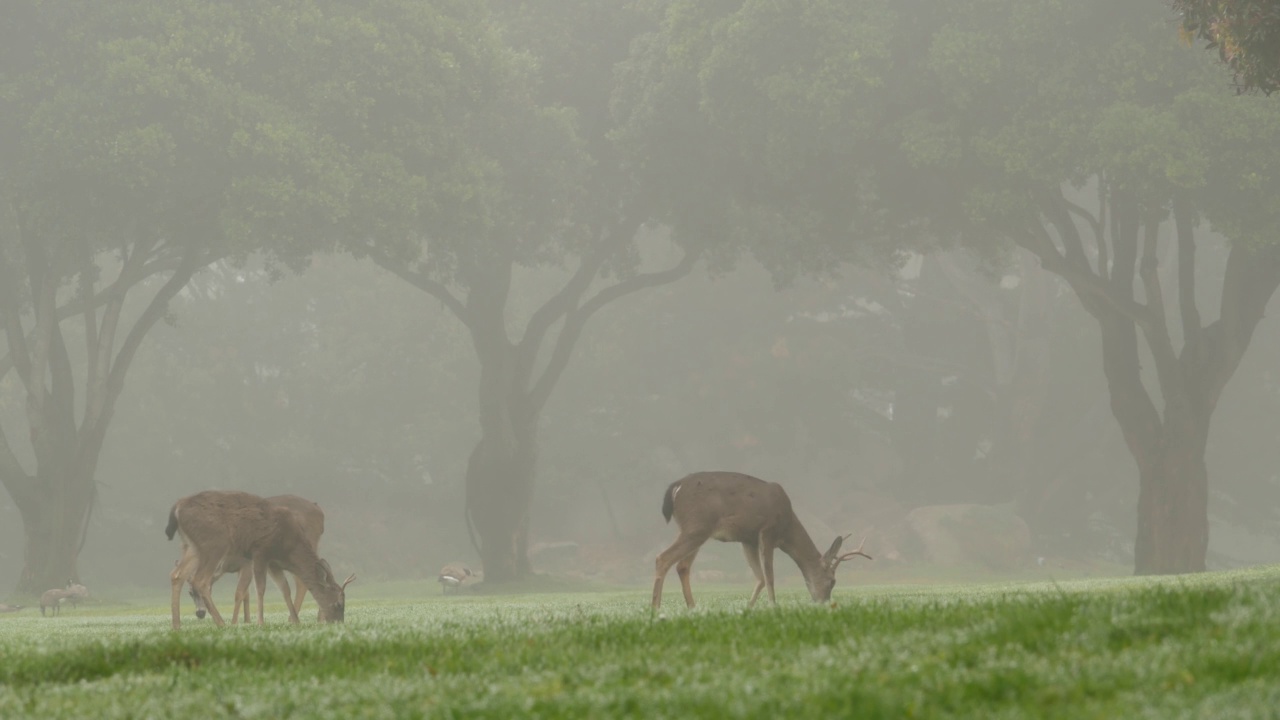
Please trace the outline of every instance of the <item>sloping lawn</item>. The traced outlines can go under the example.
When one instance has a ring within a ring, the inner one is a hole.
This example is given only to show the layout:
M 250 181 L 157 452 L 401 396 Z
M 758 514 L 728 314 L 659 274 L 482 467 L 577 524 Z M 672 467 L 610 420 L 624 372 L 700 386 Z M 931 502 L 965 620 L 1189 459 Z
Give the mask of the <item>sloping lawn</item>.
M 396 595 L 370 598 L 352 586 L 345 626 L 318 626 L 309 599 L 302 627 L 287 626 L 282 602 L 269 607 L 268 626 L 216 628 L 187 614 L 181 632 L 168 630 L 168 603 L 103 604 L 44 619 L 31 610 L 0 616 L 0 718 L 565 717 L 859 717 L 1052 717 L 1073 718 L 1276 717 L 1280 711 L 1280 567 L 1178 578 L 928 587 L 839 588 L 831 606 L 814 606 L 794 586 L 780 594 L 780 608 L 744 609 L 750 587 L 698 586 L 699 609 L 685 611 L 677 588 L 667 593 L 662 615 L 650 614 L 647 590 L 601 593 L 441 597 L 433 584 L 396 587 Z

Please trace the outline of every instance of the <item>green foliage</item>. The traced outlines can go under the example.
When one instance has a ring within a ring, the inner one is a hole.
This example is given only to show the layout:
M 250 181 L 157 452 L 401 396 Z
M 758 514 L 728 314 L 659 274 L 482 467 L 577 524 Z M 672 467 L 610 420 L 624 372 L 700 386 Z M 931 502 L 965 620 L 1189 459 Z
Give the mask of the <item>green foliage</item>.
M 0 710 L 7 717 L 96 717 L 173 716 L 194 711 L 210 717 L 395 717 L 462 714 L 472 717 L 840 716 L 855 712 L 861 717 L 974 717 L 1268 714 L 1277 698 L 1270 681 L 1280 669 L 1276 638 L 1276 570 L 1203 577 L 1193 582 L 1123 581 L 917 589 L 881 588 L 839 591 L 830 607 L 809 605 L 796 590 L 782 593 L 782 607 L 746 611 L 743 592 L 704 592 L 700 609 L 671 608 L 652 618 L 641 593 L 439 598 L 350 602 L 346 626 L 286 626 L 282 609 L 274 606 L 268 627 L 215 628 L 190 623 L 177 633 L 169 631 L 161 608 L 108 608 L 55 618 L 3 616 Z
M 1217 49 L 1220 59 L 1230 67 L 1237 82 L 1244 91 L 1256 90 L 1269 94 L 1280 88 L 1280 3 L 1275 0 L 1233 0 L 1229 2 L 1210 0 L 1174 0 L 1173 7 L 1183 18 L 1182 32 L 1184 40 L 1190 42 L 1197 38 L 1206 41 L 1208 49 Z
M 823 272 L 860 247 L 851 241 L 849 222 L 862 205 L 867 156 L 876 151 L 872 130 L 883 117 L 879 93 L 885 84 L 895 19 L 891 3 L 806 2 L 784 6 L 774 2 L 672 2 L 663 7 L 661 32 L 643 38 L 620 71 L 613 107 L 621 125 L 615 135 L 656 211 L 680 233 L 695 234 L 717 254 L 716 267 L 727 266 L 744 247 L 761 254 L 783 278 L 798 271 Z

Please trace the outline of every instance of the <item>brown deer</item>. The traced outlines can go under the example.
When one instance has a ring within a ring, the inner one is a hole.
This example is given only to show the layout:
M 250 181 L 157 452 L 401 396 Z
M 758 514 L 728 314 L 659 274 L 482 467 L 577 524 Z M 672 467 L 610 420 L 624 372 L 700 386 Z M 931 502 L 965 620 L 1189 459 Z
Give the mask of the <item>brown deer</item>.
M 802 572 L 813 601 L 824 602 L 830 599 L 838 564 L 855 556 L 871 558 L 862 548 L 840 555 L 839 550 L 845 537 L 837 536 L 826 553 L 820 553 L 794 512 L 787 494 L 779 484 L 735 472 L 702 472 L 689 475 L 671 484 L 664 495 L 662 512 L 668 522 L 674 517 L 680 530 L 678 538 L 657 557 L 652 603 L 654 610 L 660 607 L 664 579 L 672 565 L 676 566 L 687 605 L 692 608 L 695 604 L 690 585 L 690 568 L 701 546 L 709 539 L 741 543 L 757 583 L 748 605 L 752 607 L 763 589 L 767 587 L 770 601 L 775 605 L 773 555 L 775 547 L 790 556 Z
M 236 491 L 206 491 L 178 500 L 171 509 L 166 534 L 171 540 L 176 533 L 182 536 L 183 554 L 171 575 L 171 607 L 173 628 L 180 628 L 180 600 L 182 585 L 190 582 L 219 627 L 225 624 L 211 597 L 212 582 L 219 573 L 238 570 L 246 561 L 252 565 L 260 599 L 259 619 L 262 623 L 261 600 L 268 570 L 288 571 L 297 576 L 316 597 L 322 622 L 343 622 L 345 606 L 345 587 L 355 578 L 354 573 L 339 585 L 328 564 L 318 557 L 296 512 L 255 495 Z M 292 602 L 285 584 L 286 603 Z
M 269 504 L 294 510 L 313 552 L 318 550 L 318 543 L 324 531 L 324 512 L 317 503 L 299 496 L 289 494 L 264 498 Z M 237 623 L 242 605 L 244 622 L 250 622 L 250 613 L 248 597 L 248 587 L 253 574 L 253 566 L 243 562 L 239 567 L 239 575 L 232 616 L 232 624 Z M 296 598 L 291 603 L 287 582 L 277 568 L 267 567 L 268 571 L 284 594 L 290 613 L 290 622 L 297 623 L 301 604 L 307 592 L 307 586 L 295 576 Z M 196 604 L 196 618 L 203 619 L 208 611 L 198 593 L 192 585 L 188 592 Z M 259 616 L 261 620 L 263 597 L 259 592 Z

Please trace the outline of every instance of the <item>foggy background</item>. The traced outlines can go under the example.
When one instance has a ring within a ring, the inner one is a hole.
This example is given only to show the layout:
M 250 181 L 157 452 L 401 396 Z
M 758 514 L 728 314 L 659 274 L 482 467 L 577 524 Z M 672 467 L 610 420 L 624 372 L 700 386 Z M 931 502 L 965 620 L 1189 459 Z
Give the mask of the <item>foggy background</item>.
M 1024 17 L 999 4 L 805 2 L 812 13 L 790 17 L 771 4 L 611 3 L 576 0 L 537 9 L 512 1 L 451 8 L 447 26 L 413 3 L 370 3 L 368 21 L 283 27 L 230 4 L 206 7 L 218 23 L 170 9 L 103 20 L 101 32 L 150 38 L 171 12 L 213 48 L 192 54 L 218 82 L 261 103 L 267 122 L 236 125 L 254 104 L 174 109 L 189 77 L 155 71 L 187 49 L 103 43 L 124 58 L 100 79 L 91 50 L 61 47 L 58 33 L 14 35 L 74 68 L 50 83 L 10 81 L 46 69 L 3 42 L 5 109 L 34 120 L 1 124 L 5 229 L 29 206 L 78 229 L 38 238 L 94 267 L 57 269 L 59 301 L 120 271 L 117 243 L 137 242 L 135 220 L 166 241 L 183 237 L 207 259 L 144 340 L 128 372 L 96 470 L 97 495 L 77 568 L 85 585 L 162 587 L 180 548 L 161 533 L 174 500 L 206 488 L 307 496 L 327 512 L 320 550 L 339 577 L 354 571 L 365 581 L 432 578 L 446 561 L 484 565 L 469 541 L 464 505 L 469 458 L 481 437 L 479 343 L 450 305 L 396 276 L 397 269 L 490 309 L 511 340 L 587 266 L 592 292 L 645 274 L 694 267 L 688 276 L 610 301 L 589 320 L 530 435 L 538 448 L 527 537 L 532 569 L 563 578 L 621 585 L 651 582 L 654 558 L 677 534 L 659 512 L 666 485 L 690 472 L 730 469 L 782 483 L 818 546 L 849 532 L 877 559 L 844 570 L 841 583 L 1056 574 L 1116 575 L 1134 572 L 1139 473 L 1110 406 L 1099 327 L 1073 288 L 1005 234 L 1029 213 L 1053 250 L 1096 212 L 1097 245 L 1151 240 L 1170 318 L 1178 307 L 1174 199 L 1194 195 L 1196 300 L 1206 324 L 1217 318 L 1230 250 L 1276 242 L 1273 174 L 1280 171 L 1280 104 L 1235 97 L 1209 54 L 1180 46 L 1165 3 L 1037 5 Z M 1280 560 L 1280 298 L 1274 298 L 1212 415 L 1207 447 L 1211 570 Z M 12 371 L 0 377 L 0 429 L 25 468 L 35 468 L 22 381 Z M 0 579 L 22 573 L 22 521 L 9 493 L 0 493 Z M 701 580 L 747 581 L 739 548 L 709 543 L 694 566 Z M 88 364 L 83 317 L 61 320 L 72 368 Z M 166 278 L 158 275 L 128 294 L 120 326 L 130 327 Z M 253 49 L 303 47 L 257 66 L 219 44 L 226 35 Z M 1026 183 L 1079 211 L 1054 227 Z M 1146 340 L 1138 342 L 1143 387 L 1164 408 Z M 82 19 L 27 2 L 33 28 Z M 171 144 L 129 134 L 145 121 L 178 139 Z M 84 107 L 39 94 L 65 80 Z M 684 7 L 689 27 L 664 26 L 660 9 Z M 29 286 L 21 294 L 21 328 L 34 333 Z M 496 460 L 495 485 L 528 467 Z M 29 252 L 3 234 L 0 261 Z M 64 138 L 112 149 L 105 161 Z M 214 206 L 187 215 L 189 194 Z M 365 6 L 334 4 L 328 12 L 359 14 Z M 533 357 L 554 366 L 550 344 Z
M 1136 488 L 1130 459 L 1108 410 L 1096 330 L 1064 285 L 1031 262 L 998 279 L 978 272 L 963 253 L 914 260 L 892 275 L 846 267 L 842 280 L 806 281 L 775 291 L 767 274 L 752 263 L 716 278 L 703 273 L 620 302 L 589 328 L 545 416 L 531 535 L 534 569 L 622 584 L 650 582 L 653 558 L 676 534 L 660 517 L 661 494 L 669 482 L 701 469 L 733 469 L 783 483 L 817 543 L 836 532 L 873 533 L 867 547 L 877 559 L 845 572 L 845 584 L 915 562 L 924 578 L 939 572 L 905 520 L 915 506 L 1016 503 L 1031 532 L 1023 565 L 979 555 L 956 560 L 953 572 L 1015 571 L 1042 557 L 1074 572 L 1131 573 Z M 170 504 L 183 495 L 210 488 L 301 494 L 320 503 L 328 516 L 321 548 L 339 576 L 356 569 L 367 579 L 428 578 L 449 560 L 478 564 L 462 516 L 464 464 L 476 438 L 474 354 L 456 319 L 416 303 L 412 290 L 368 264 L 342 257 L 322 257 L 305 273 L 272 283 L 259 265 L 203 271 L 173 308 L 176 324 L 159 326 L 141 350 L 102 460 L 99 498 L 80 568 L 88 586 L 163 585 L 178 548 L 162 535 Z M 1210 564 L 1219 569 L 1277 558 L 1276 492 L 1280 490 L 1280 444 L 1274 441 L 1280 405 L 1275 359 L 1280 356 L 1280 325 L 1265 321 L 1215 417 L 1208 455 L 1212 475 Z M 1027 342 L 1018 333 L 1037 332 L 1052 345 L 1041 377 L 1045 406 L 1028 439 L 1045 476 L 1000 482 L 998 446 L 1009 433 L 1008 388 L 996 384 L 996 359 L 1011 350 L 994 346 L 983 321 L 986 312 L 1000 313 L 1008 342 Z M 20 519 L 7 498 L 0 500 L 0 576 L 14 577 L 22 567 Z M 695 567 L 747 581 L 749 573 L 735 546 L 712 543 Z M 564 279 L 556 273 L 529 273 L 519 279 L 512 306 L 550 293 Z M 1047 325 L 1030 329 L 1015 322 L 1020 306 L 1039 302 Z M 540 543 L 577 543 L 540 555 Z M 22 405 L 6 401 L 6 423 Z M 796 575 L 794 565 L 779 562 L 779 574 Z

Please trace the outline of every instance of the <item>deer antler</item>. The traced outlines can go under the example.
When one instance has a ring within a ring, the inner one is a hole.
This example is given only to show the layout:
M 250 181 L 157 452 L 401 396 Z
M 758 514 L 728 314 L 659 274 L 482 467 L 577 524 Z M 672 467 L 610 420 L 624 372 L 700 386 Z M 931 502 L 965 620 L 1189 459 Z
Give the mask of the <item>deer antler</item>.
M 862 549 L 865 544 L 866 536 L 864 536 L 858 548 L 854 550 L 841 555 L 836 560 L 836 564 L 850 559 L 856 556 L 861 556 L 869 560 L 873 559 L 870 555 L 862 551 Z

